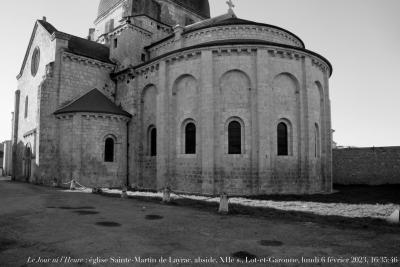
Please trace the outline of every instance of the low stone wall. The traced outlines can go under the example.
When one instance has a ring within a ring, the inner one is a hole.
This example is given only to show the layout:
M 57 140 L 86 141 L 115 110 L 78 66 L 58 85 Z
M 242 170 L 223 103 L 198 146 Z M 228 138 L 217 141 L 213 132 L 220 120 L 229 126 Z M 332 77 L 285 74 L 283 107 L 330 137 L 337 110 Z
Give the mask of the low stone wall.
M 342 184 L 346 185 L 351 184 L 379 185 L 386 184 L 400 184 L 400 147 L 374 147 L 372 148 L 356 148 L 334 149 L 333 152 L 333 182 L 336 184 Z

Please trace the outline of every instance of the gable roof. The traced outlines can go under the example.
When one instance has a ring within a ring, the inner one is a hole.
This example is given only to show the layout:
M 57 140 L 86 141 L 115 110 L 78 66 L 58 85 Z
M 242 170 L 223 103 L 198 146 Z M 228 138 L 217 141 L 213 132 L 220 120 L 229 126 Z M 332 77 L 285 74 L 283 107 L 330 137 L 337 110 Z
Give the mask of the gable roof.
M 42 26 L 50 35 L 61 38 L 68 40 L 68 47 L 67 52 L 97 60 L 111 64 L 115 64 L 109 59 L 110 53 L 109 48 L 106 46 L 93 41 L 88 40 L 83 38 L 68 34 L 57 30 L 53 25 L 48 22 L 44 20 L 37 20 L 35 24 L 23 62 L 19 73 L 17 77 L 18 80 L 21 76 L 25 67 L 32 45 L 38 25 Z
M 67 52 L 86 57 L 100 61 L 111 64 L 115 64 L 110 60 L 110 49 L 106 46 L 99 43 L 82 38 L 61 32 L 57 32 L 64 35 L 63 38 L 67 37 L 68 41 L 68 48 Z
M 196 23 L 189 25 L 184 28 L 183 34 L 187 34 L 195 31 L 219 26 L 234 25 L 249 25 L 264 26 L 272 28 L 283 31 L 291 35 L 297 39 L 301 44 L 302 48 L 305 48 L 305 45 L 301 38 L 289 31 L 280 27 L 276 26 L 252 21 L 238 18 L 234 13 L 226 13 L 219 16 L 200 21 Z M 149 49 L 153 47 L 170 39 L 174 38 L 175 34 L 173 33 L 166 37 L 151 44 L 145 47 L 145 49 Z
M 120 115 L 128 117 L 132 117 L 132 115 L 120 108 L 97 89 L 93 89 L 84 95 L 74 101 L 59 109 L 54 112 L 54 115 L 69 113 L 81 113 L 85 112 L 90 113 L 96 113 L 109 114 Z
M 200 21 L 192 24 L 185 27 L 185 31 L 189 31 L 193 29 L 193 30 L 201 28 L 207 26 L 211 26 L 214 24 L 224 20 L 232 18 L 236 18 L 236 16 L 233 12 L 231 13 L 226 13 L 218 16 L 203 20 Z
M 32 45 L 35 35 L 38 25 L 41 25 L 50 35 L 57 31 L 57 29 L 49 23 L 43 20 L 37 20 L 33 29 L 29 43 L 23 61 L 19 74 L 17 75 L 17 79 L 19 79 L 21 77 L 28 58 L 29 53 L 31 49 Z
M 37 22 L 43 26 L 46 30 L 48 33 L 52 34 L 58 30 L 53 26 L 53 25 L 48 22 L 44 20 L 38 20 Z
M 103 16 L 105 14 L 116 6 L 121 2 L 124 0 L 100 0 L 98 8 L 97 18 L 96 20 Z
M 262 23 L 252 21 L 238 18 L 235 14 L 230 15 L 229 13 L 224 15 L 209 19 L 202 22 L 191 25 L 185 28 L 184 34 L 185 33 L 186 34 L 194 31 L 213 27 L 231 25 L 249 25 L 264 26 L 280 30 L 287 33 L 299 40 L 303 48 L 305 48 L 305 45 L 301 38 L 289 31 L 280 27 L 273 25 Z

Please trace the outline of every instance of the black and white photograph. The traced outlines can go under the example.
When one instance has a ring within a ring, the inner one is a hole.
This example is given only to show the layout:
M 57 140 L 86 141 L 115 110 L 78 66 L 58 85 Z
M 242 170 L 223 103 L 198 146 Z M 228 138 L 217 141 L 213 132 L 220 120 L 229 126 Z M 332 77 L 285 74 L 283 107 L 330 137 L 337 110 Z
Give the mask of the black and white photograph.
M 95 266 L 181 266 L 273 267 L 322 266 L 400 266 L 400 86 L 400 0 L 20 0 L 0 2 L 2 10 L 0 111 L 0 267 Z

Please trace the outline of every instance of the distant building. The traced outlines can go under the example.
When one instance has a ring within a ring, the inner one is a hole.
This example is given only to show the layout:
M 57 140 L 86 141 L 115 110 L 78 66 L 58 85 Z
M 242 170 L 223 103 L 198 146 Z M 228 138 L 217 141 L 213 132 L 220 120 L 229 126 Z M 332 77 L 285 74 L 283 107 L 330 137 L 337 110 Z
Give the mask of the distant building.
M 303 193 L 330 192 L 332 184 L 331 123 L 329 84 L 332 68 L 327 59 L 305 48 L 303 41 L 296 35 L 279 27 L 238 18 L 233 12 L 231 1 L 228 13 L 211 18 L 208 0 L 100 0 L 97 17 L 87 39 L 83 39 L 60 31 L 44 19 L 36 22 L 20 72 L 16 94 L 13 142 L 14 148 L 14 177 L 20 180 L 50 184 L 55 179 L 61 183 L 76 179 L 85 186 L 116 187 L 125 184 L 142 189 L 158 189 L 169 187 L 176 191 L 205 194 L 217 194 L 223 192 L 239 195 L 250 195 L 268 193 Z
M 0 143 L 0 176 L 3 176 L 4 169 L 3 167 L 4 161 L 3 163 L 4 159 L 4 144 L 2 143 Z
M 6 141 L 2 143 L 3 149 L 3 157 L 2 159 L 0 158 L 0 166 L 2 162 L 3 175 L 7 176 L 11 176 L 12 164 L 12 145 L 11 141 Z M 1 151 L 0 153 L 0 157 L 1 157 Z
M 333 180 L 335 184 L 352 185 L 375 185 L 396 184 L 400 184 L 400 147 L 338 147 L 338 149 L 333 149 Z

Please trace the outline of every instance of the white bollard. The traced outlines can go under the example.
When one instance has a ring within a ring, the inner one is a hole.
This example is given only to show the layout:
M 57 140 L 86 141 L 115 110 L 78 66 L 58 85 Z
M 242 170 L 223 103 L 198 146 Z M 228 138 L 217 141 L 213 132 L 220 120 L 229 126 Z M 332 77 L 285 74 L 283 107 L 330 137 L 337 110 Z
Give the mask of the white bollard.
M 387 218 L 386 219 L 387 222 L 394 224 L 399 224 L 399 220 L 400 210 L 396 209 L 398 210 L 396 210 Z
M 75 182 L 73 179 L 70 184 L 70 190 L 75 190 L 76 188 Z
M 169 188 L 165 188 L 163 191 L 163 197 L 162 202 L 166 203 L 170 203 L 171 201 L 171 195 L 170 195 L 171 193 Z
M 229 201 L 228 197 L 226 193 L 223 193 L 220 198 L 219 212 L 218 210 L 218 212 L 222 214 L 228 214 L 229 212 Z
M 128 198 L 127 189 L 127 187 L 123 187 L 122 190 L 121 194 L 121 198 L 125 199 Z

